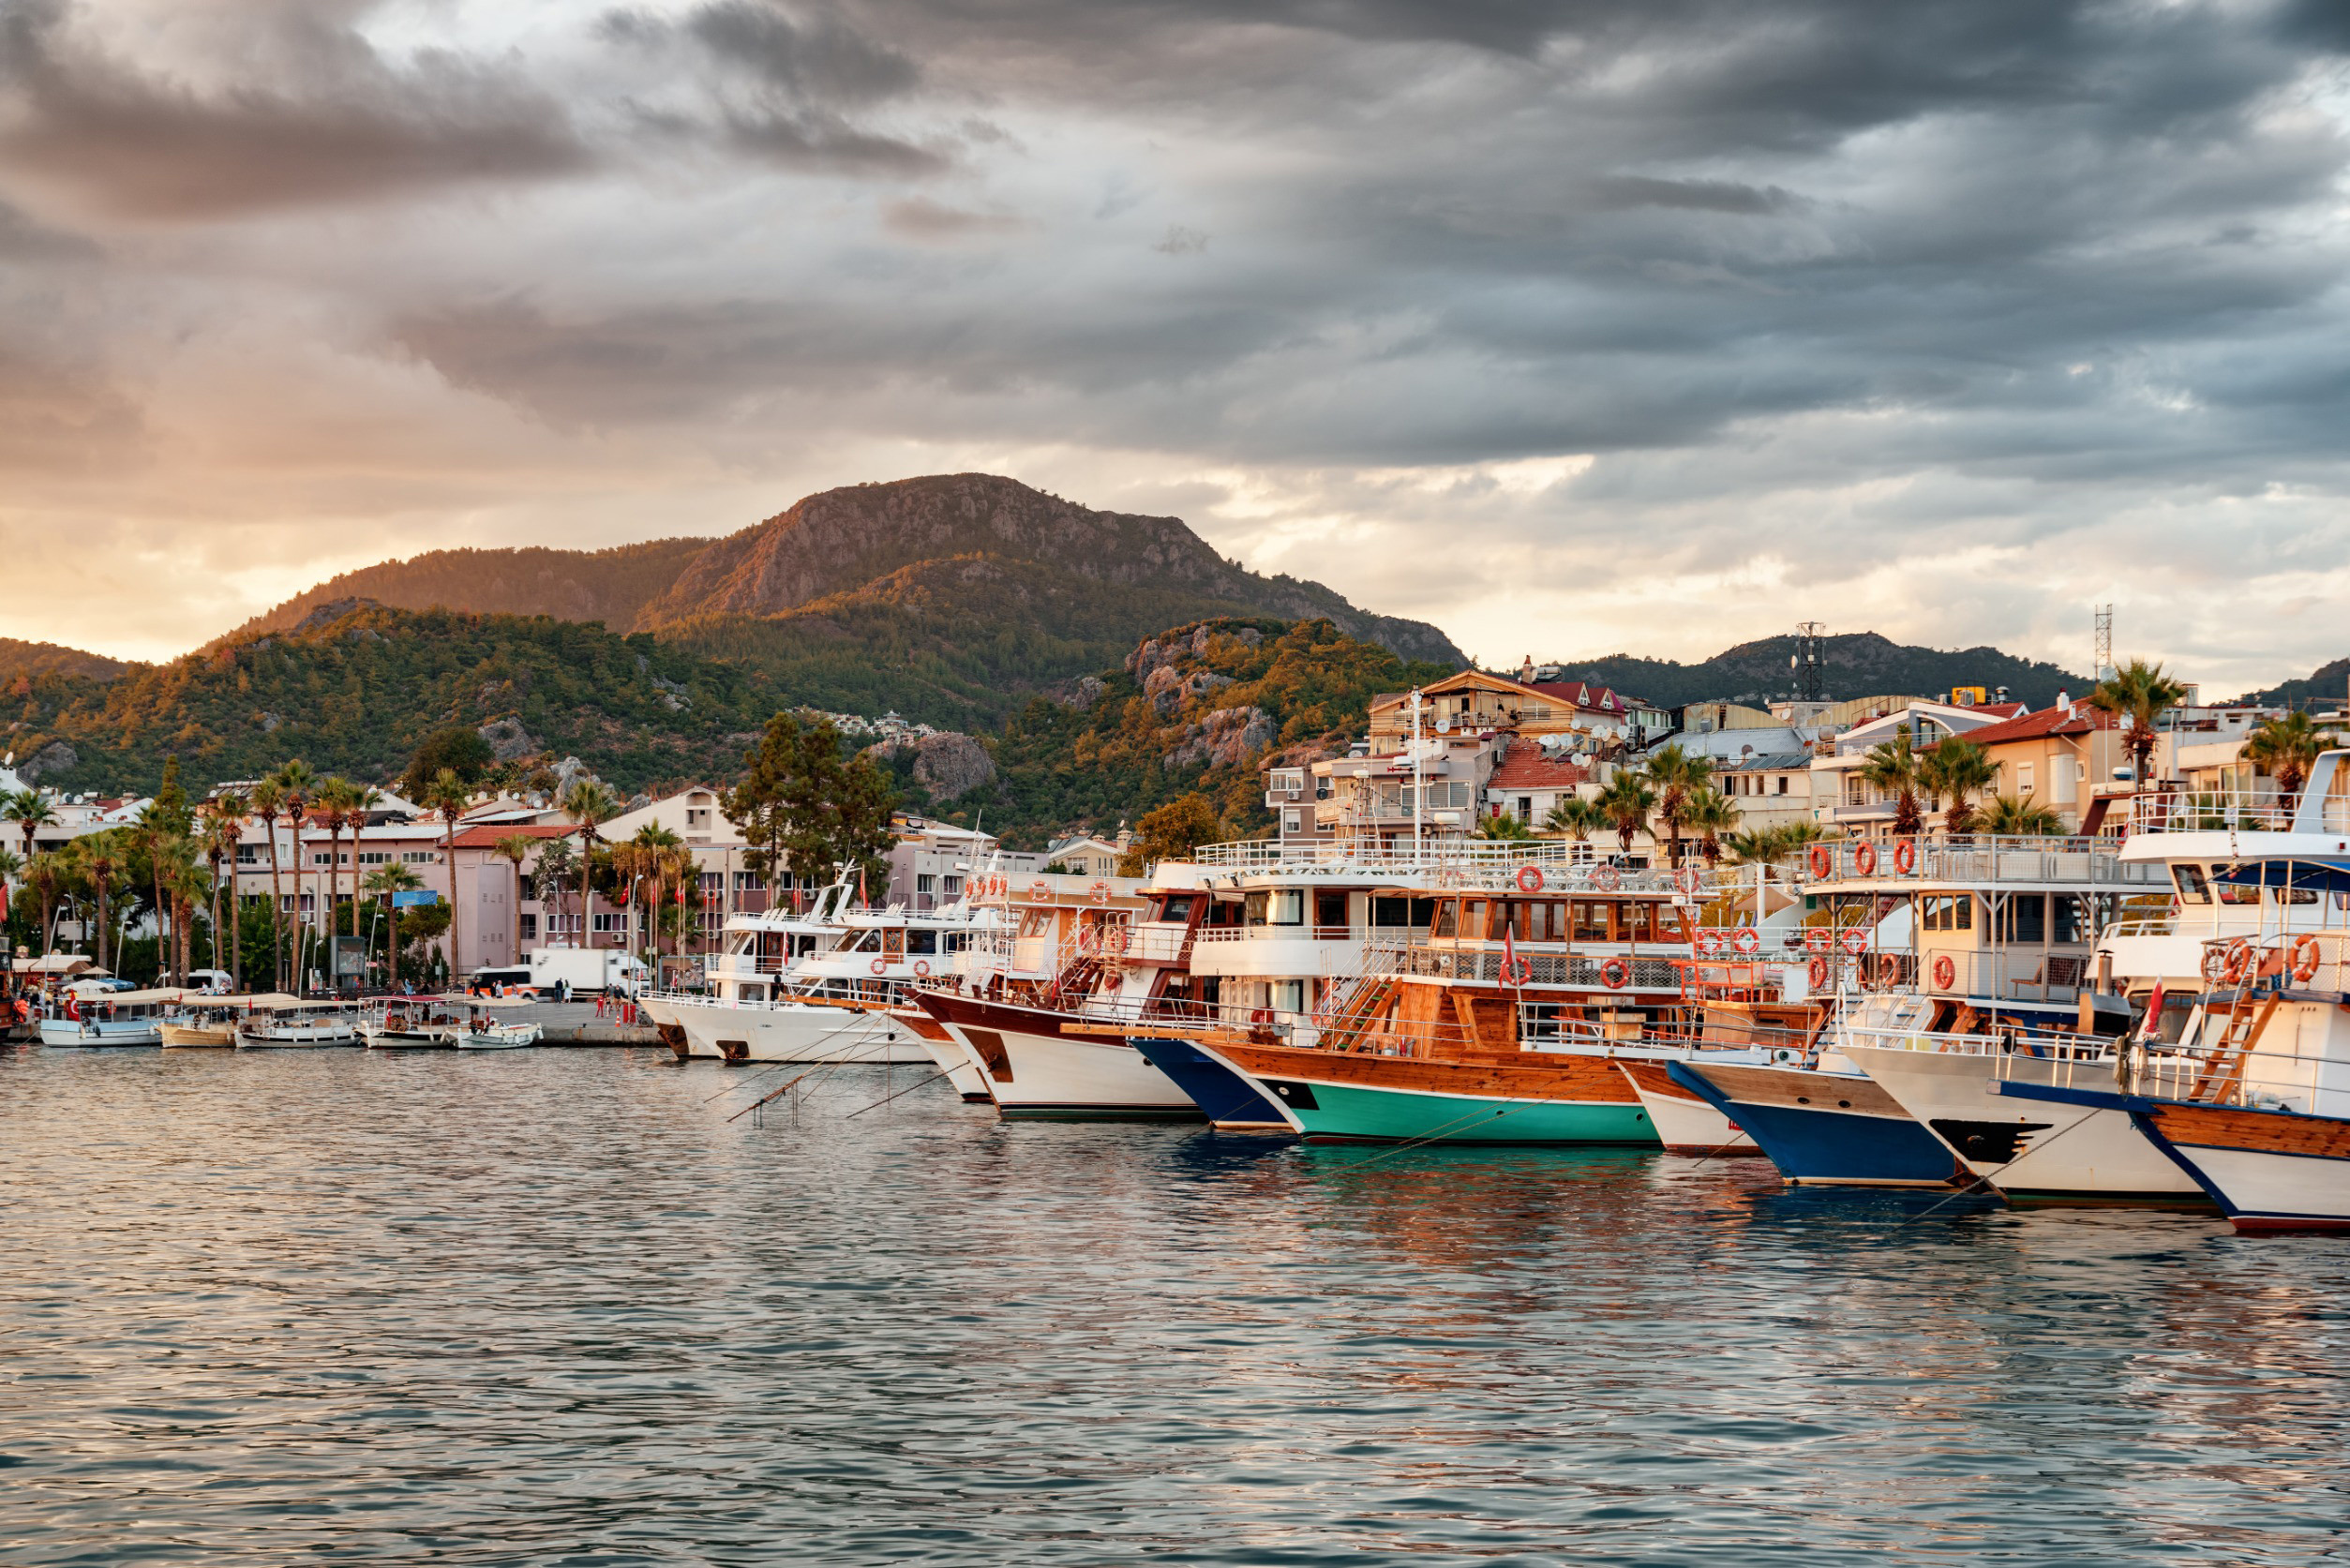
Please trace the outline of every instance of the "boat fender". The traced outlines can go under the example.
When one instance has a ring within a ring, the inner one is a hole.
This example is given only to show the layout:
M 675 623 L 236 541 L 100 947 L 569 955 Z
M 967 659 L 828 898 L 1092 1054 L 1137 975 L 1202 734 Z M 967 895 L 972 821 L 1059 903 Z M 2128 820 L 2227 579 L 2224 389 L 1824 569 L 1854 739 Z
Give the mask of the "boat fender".
M 1810 851 L 1809 863 L 1814 878 L 1826 879 L 1832 874 L 1834 868 L 1834 853 L 1826 844 L 1815 844 Z
M 1545 874 L 1538 866 L 1528 864 L 1519 869 L 1516 876 L 1517 885 L 1521 891 L 1530 894 L 1540 893 L 1545 886 Z
M 1865 877 L 1875 874 L 1878 863 L 1878 851 L 1872 844 L 1863 840 L 1854 849 L 1853 861 L 1856 875 Z
M 1603 983 L 1610 989 L 1621 990 L 1628 983 L 1630 977 L 1629 964 L 1622 956 L 1611 956 L 1603 962 L 1600 967 L 1600 976 Z
M 1829 973 L 1829 964 L 1825 956 L 1815 956 L 1810 959 L 1807 968 L 1808 981 L 1811 988 L 1817 990 L 1826 985 Z
M 2314 977 L 2320 962 L 2320 945 L 2314 933 L 2304 933 L 2292 945 L 2293 976 L 2297 981 L 2307 982 Z
M 1897 844 L 1893 855 L 1893 862 L 1896 873 L 1905 875 L 1910 874 L 1915 868 L 1917 860 L 1917 845 L 1913 839 L 1904 839 Z

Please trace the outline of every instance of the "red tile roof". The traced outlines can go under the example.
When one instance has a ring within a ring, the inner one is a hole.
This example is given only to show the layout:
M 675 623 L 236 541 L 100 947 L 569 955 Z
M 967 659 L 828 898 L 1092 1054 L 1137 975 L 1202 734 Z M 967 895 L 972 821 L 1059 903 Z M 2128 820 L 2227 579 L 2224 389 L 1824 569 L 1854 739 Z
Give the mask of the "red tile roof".
M 1571 789 L 1590 780 L 1589 768 L 1545 756 L 1538 747 L 1515 743 L 1492 774 L 1486 787 L 1495 791 L 1548 789 L 1552 790 Z
M 1993 724 L 1965 732 L 1959 738 L 1978 744 L 1994 744 L 2059 735 L 2086 734 L 2093 730 L 2114 728 L 2117 716 L 2090 707 L 2083 701 L 2024 713 Z
M 458 832 L 453 842 L 455 848 L 491 848 L 502 838 L 517 835 L 548 840 L 569 836 L 577 832 L 576 825 L 557 824 L 507 825 L 495 824 L 467 829 Z
M 1622 713 L 1629 709 L 1625 700 L 1606 687 L 1584 681 L 1533 682 L 1531 689 L 1572 705 L 1579 709 Z

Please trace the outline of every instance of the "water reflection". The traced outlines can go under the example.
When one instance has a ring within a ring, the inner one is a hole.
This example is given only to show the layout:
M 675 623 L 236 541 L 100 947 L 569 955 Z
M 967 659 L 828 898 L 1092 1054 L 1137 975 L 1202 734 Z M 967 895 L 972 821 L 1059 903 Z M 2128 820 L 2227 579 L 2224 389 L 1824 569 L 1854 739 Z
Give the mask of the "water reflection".
M 2338 1542 L 2345 1242 L 2244 1240 L 2204 1216 L 2006 1211 L 1972 1199 L 1784 1191 L 1762 1163 L 1595 1152 L 1319 1148 L 1178 1127 L 1003 1125 L 935 1086 L 846 1121 L 906 1081 L 864 1068 L 826 1075 L 756 1125 L 723 1118 L 759 1091 L 720 1068 L 628 1053 L 379 1058 L 361 1053 L 27 1053 L 0 1060 L 0 1187 L 10 1202 L 0 1283 L 6 1561 L 600 1562 L 1400 1562 L 2043 1561 L 2311 1561 Z

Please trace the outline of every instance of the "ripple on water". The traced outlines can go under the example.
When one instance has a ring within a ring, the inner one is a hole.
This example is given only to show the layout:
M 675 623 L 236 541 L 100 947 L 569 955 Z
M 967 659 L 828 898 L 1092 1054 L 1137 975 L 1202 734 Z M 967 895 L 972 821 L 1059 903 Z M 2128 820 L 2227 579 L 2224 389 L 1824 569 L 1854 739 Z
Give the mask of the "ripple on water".
M 0 1560 L 15 1562 L 889 1563 L 1734 1563 L 2309 1562 L 2345 1550 L 2342 1409 L 2350 1242 L 2241 1240 L 2209 1218 L 1781 1190 L 1765 1166 L 1629 1154 L 1318 1149 L 1178 1127 L 1005 1126 L 933 1087 L 848 1122 L 892 1085 L 880 1069 L 837 1072 L 761 1126 L 725 1120 L 749 1078 L 631 1051 L 385 1058 L 360 1053 L 83 1054 L 25 1051 L 1 1058 Z

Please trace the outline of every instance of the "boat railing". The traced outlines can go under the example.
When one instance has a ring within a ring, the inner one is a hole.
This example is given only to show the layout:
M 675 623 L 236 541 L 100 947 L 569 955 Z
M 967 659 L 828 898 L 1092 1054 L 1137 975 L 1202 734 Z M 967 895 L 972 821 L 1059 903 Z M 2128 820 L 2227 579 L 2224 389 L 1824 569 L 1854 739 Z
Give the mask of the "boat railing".
M 2279 933 L 2242 933 L 2207 938 L 2201 944 L 2201 973 L 2212 985 L 2301 991 L 2338 994 L 2350 991 L 2350 931 L 2322 930 Z
M 1837 1041 L 1867 1048 L 1984 1057 L 2021 1057 L 2028 1060 L 2060 1061 L 2094 1061 L 2111 1066 L 2115 1043 L 2107 1038 L 2041 1029 L 2004 1027 L 1985 1033 L 1934 1032 L 1863 1025 L 1846 1025 L 1838 1031 Z
M 1935 996 L 2060 1004 L 2077 1002 L 2082 992 L 2092 984 L 2094 958 L 2091 952 L 2064 953 L 2043 948 L 2011 948 L 1984 950 L 1943 949 L 1908 957 L 1909 980 Z
M 1919 837 L 1883 840 L 1819 841 L 1776 863 L 1790 878 L 1819 889 L 1834 883 L 1948 882 L 1983 886 L 2064 884 L 2096 887 L 2169 887 L 2168 867 L 2155 862 L 2123 861 L 2118 840 L 2073 836 L 1969 836 L 1947 839 Z
M 2171 833 L 2193 831 L 2350 833 L 2350 796 L 2328 794 L 2313 802 L 2301 794 L 2287 796 L 2274 791 L 2234 787 L 2216 789 L 2159 789 L 2119 799 L 2113 817 L 2134 833 Z
M 1340 842 L 1290 842 L 1275 839 L 1205 844 L 1194 850 L 1189 860 L 1204 867 L 1250 874 L 1339 872 L 1372 878 L 1416 876 L 1429 888 L 1559 893 L 1617 891 L 1683 893 L 1704 899 L 1738 886 L 1737 878 L 1693 865 L 1675 870 L 1654 867 L 1624 867 L 1588 859 L 1589 847 L 1568 840 L 1470 840 L 1426 845 L 1416 853 L 1406 847 L 1376 848 Z M 1539 876 L 1520 878 L 1530 869 Z
M 2077 1086 L 2111 1089 L 2151 1098 L 2259 1109 L 2283 1109 L 2339 1115 L 2350 1110 L 2350 1062 L 2336 1050 L 2300 1051 L 2225 1038 L 2211 1045 L 2179 1046 L 2158 1041 L 2131 1043 L 2103 1083 L 2084 1079 Z

